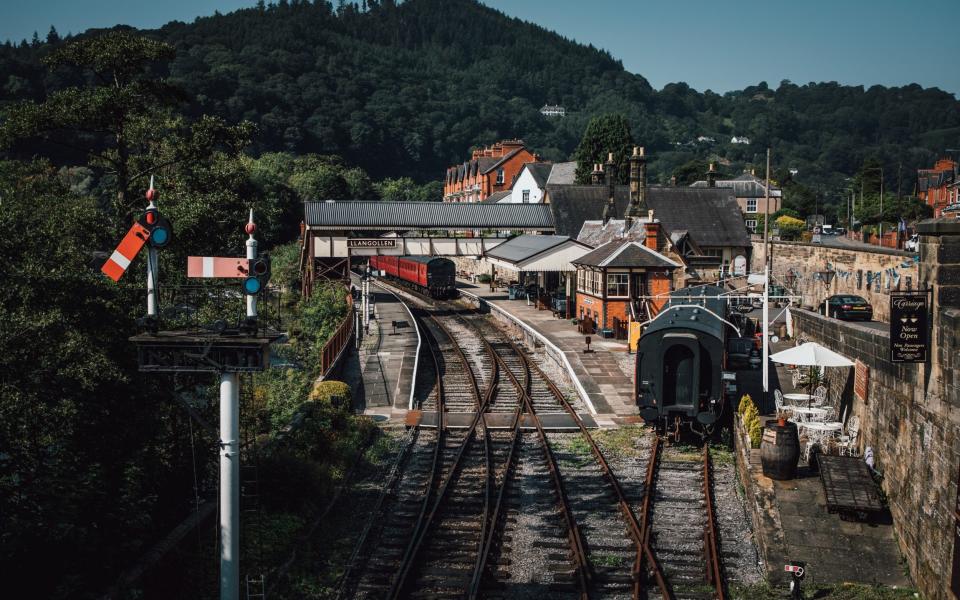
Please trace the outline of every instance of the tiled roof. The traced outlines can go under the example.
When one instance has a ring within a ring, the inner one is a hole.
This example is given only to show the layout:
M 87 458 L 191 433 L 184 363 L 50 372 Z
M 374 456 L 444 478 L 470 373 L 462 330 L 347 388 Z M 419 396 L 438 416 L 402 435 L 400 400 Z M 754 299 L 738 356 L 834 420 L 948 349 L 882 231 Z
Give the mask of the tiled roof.
M 548 185 L 572 185 L 575 180 L 575 174 L 577 163 L 574 161 L 570 162 L 555 163 L 550 173 L 546 183 Z
M 679 268 L 681 265 L 637 241 L 628 241 L 616 240 L 607 243 L 573 262 L 574 264 L 595 267 L 636 267 L 659 268 Z
M 481 201 L 481 203 L 485 203 L 492 204 L 499 202 L 505 198 L 510 197 L 513 191 L 507 190 L 504 191 L 494 192 Z
M 493 162 L 487 165 L 487 163 L 481 163 L 480 173 L 486 174 L 492 171 L 508 161 L 517 154 L 525 149 L 524 147 L 519 147 L 512 150 L 500 158 L 493 158 L 483 157 L 477 160 L 484 161 L 492 160 Z
M 363 229 L 369 230 L 440 229 L 513 229 L 552 230 L 554 226 L 550 208 L 542 204 L 409 202 L 345 201 L 305 202 L 305 219 L 307 226 L 313 229 L 340 230 Z
M 687 230 L 700 247 L 751 247 L 751 241 L 743 221 L 742 213 L 731 190 L 720 188 L 704 188 L 647 186 L 646 205 L 655 211 L 654 217 L 658 220 L 667 235 L 676 230 Z M 556 234 L 577 237 L 585 221 L 602 219 L 604 206 L 607 200 L 607 186 L 578 185 L 560 186 L 547 185 L 548 204 L 553 212 Z M 627 186 L 616 186 L 615 191 L 616 216 L 622 216 L 629 202 L 629 190 Z
M 733 180 L 717 180 L 715 184 L 717 188 L 721 188 L 732 189 L 737 197 L 756 198 L 762 198 L 766 196 L 764 182 L 758 180 L 753 176 L 746 174 L 747 179 L 741 179 L 744 175 Z M 770 197 L 776 198 L 781 196 L 781 190 L 771 185 L 770 192 Z M 693 183 L 690 187 L 701 188 L 708 188 L 708 182 L 701 180 Z
M 525 163 L 525 167 L 530 173 L 539 188 L 543 189 L 545 186 L 554 165 L 550 163 L 536 162 Z

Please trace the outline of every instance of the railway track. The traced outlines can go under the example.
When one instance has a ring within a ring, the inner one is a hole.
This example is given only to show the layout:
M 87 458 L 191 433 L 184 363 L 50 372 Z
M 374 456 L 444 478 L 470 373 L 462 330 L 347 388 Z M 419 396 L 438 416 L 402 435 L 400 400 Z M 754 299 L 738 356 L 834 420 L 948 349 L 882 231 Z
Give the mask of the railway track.
M 661 586 L 649 591 L 649 596 L 686 600 L 725 600 L 725 586 L 717 525 L 714 510 L 711 462 L 708 444 L 698 453 L 675 448 L 665 448 L 662 440 L 657 439 L 651 447 L 646 480 L 646 491 L 641 509 L 645 525 L 643 529 L 645 543 L 655 558 L 651 566 L 668 585 L 669 590 L 665 595 Z
M 367 563 L 361 575 L 348 575 L 340 597 L 395 598 L 724 598 L 718 540 L 713 523 L 708 454 L 701 470 L 690 470 L 665 457 L 659 441 L 653 446 L 644 487 L 631 486 L 632 504 L 602 452 L 567 399 L 520 347 L 484 317 L 461 315 L 451 304 L 438 310 L 416 309 L 417 322 L 426 335 L 434 379 L 432 392 L 422 401 L 423 419 L 384 508 L 356 563 Z M 541 421 L 557 414 L 575 425 L 568 431 L 545 431 Z M 637 502 L 636 489 L 642 489 L 643 502 Z

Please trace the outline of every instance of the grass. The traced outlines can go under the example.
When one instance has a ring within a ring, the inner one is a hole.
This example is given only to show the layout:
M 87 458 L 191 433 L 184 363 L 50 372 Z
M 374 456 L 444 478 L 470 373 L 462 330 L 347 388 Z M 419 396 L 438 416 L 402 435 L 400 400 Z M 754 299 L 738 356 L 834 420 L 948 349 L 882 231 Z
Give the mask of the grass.
M 714 465 L 730 465 L 734 464 L 734 456 L 732 451 L 721 446 L 710 446 L 710 456 Z
M 838 584 L 836 585 L 812 585 L 804 587 L 804 598 L 812 600 L 903 600 L 921 598 L 913 589 L 857 584 Z M 788 593 L 786 584 L 775 589 L 764 583 L 745 586 L 739 585 L 730 586 L 729 597 L 735 600 L 780 600 L 786 597 Z
M 649 449 L 645 444 L 641 445 L 648 435 L 648 429 L 641 425 L 629 425 L 618 428 L 598 431 L 592 435 L 608 458 L 640 458 L 649 455 Z
M 607 567 L 616 568 L 621 567 L 624 563 L 624 558 L 621 556 L 610 554 L 599 554 L 592 557 L 591 561 L 595 567 Z

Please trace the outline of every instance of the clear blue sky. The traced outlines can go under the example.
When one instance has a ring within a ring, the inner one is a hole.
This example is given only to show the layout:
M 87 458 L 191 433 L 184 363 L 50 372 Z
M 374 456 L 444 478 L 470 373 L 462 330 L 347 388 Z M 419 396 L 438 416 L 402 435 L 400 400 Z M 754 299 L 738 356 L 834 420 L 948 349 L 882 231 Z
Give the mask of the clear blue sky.
M 707 89 L 722 92 L 765 81 L 774 87 L 784 78 L 799 84 L 815 81 L 837 81 L 844 84 L 904 85 L 911 82 L 960 94 L 960 35 L 956 34 L 957 0 L 732 0 L 482 0 L 486 4 L 509 15 L 534 22 L 569 38 L 609 50 L 628 70 L 645 76 L 656 89 L 675 81 L 684 81 L 700 91 Z M 197 16 L 253 5 L 255 0 L 0 0 L 0 39 L 28 39 L 36 29 L 43 37 L 51 24 L 63 33 L 123 23 L 148 29 L 172 20 L 190 21 Z

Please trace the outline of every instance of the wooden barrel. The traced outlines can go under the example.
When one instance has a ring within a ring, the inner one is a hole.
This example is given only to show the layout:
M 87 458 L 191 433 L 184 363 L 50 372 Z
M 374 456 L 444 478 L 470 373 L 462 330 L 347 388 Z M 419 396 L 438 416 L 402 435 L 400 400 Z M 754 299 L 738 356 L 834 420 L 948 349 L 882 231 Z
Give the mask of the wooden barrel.
M 775 419 L 766 423 L 762 437 L 760 450 L 762 469 L 764 475 L 773 479 L 782 480 L 788 480 L 795 477 L 800 454 L 799 439 L 796 424 L 788 421 L 781 425 Z

